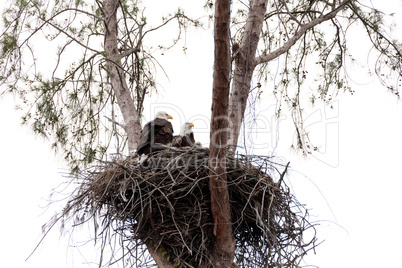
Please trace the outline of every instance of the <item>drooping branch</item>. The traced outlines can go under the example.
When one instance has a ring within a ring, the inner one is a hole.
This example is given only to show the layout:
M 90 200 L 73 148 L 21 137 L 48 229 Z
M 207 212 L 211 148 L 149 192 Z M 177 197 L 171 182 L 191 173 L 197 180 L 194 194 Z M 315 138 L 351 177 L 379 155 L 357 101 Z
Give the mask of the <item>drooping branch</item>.
M 402 44 L 395 40 L 391 40 L 391 38 L 385 34 L 382 28 L 378 23 L 380 21 L 379 16 L 380 11 L 373 9 L 367 14 L 364 14 L 360 8 L 353 1 L 347 5 L 363 25 L 371 42 L 376 50 L 380 53 L 376 61 L 375 72 L 381 83 L 389 89 L 394 94 L 399 98 L 400 96 L 399 90 L 400 86 L 399 80 L 402 75 Z M 394 86 L 387 81 L 388 75 L 384 74 L 385 70 L 383 69 L 389 69 L 396 77 Z M 384 65 L 390 68 L 382 68 Z M 370 20 L 369 16 L 374 18 Z

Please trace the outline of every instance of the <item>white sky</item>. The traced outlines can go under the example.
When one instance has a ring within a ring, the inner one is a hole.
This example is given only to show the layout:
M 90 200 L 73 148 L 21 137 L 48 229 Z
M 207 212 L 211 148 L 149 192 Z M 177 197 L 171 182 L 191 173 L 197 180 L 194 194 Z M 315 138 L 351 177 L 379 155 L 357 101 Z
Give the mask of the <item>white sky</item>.
M 317 236 L 319 241 L 326 240 L 316 249 L 316 255 L 310 253 L 305 263 L 325 268 L 384 267 L 397 267 L 400 263 L 402 232 L 400 227 L 402 198 L 401 190 L 402 112 L 401 104 L 373 79 L 357 75 L 354 95 L 340 94 L 332 110 L 321 107 L 312 108 L 309 129 L 320 144 L 321 153 L 307 159 L 291 152 L 286 137 L 291 136 L 286 133 L 290 118 L 284 119 L 280 129 L 281 138 L 276 153 L 286 161 L 290 161 L 292 168 L 288 177 L 288 183 L 293 186 L 296 197 L 310 209 L 311 220 L 319 223 Z M 29 129 L 20 126 L 20 116 L 15 112 L 12 97 L 0 100 L 0 149 L 0 163 L 3 185 L 0 189 L 0 202 L 3 216 L 0 222 L 0 235 L 2 242 L 2 267 L 96 267 L 96 252 L 92 244 L 80 249 L 68 248 L 67 244 L 73 245 L 86 240 L 87 230 L 83 228 L 82 232 L 72 238 L 69 234 L 62 236 L 55 228 L 40 248 L 28 261 L 24 261 L 41 237 L 41 228 L 60 207 L 63 202 L 45 208 L 53 188 L 65 181 L 61 174 L 63 163 L 51 152 L 49 142 L 40 138 L 35 138 Z M 203 126 L 204 118 L 210 118 L 210 91 L 212 80 L 212 45 L 196 46 L 198 40 L 209 40 L 212 33 L 195 39 L 189 34 L 187 38 L 188 55 L 165 55 L 162 63 L 169 72 L 169 81 L 162 81 L 160 87 L 164 90 L 155 103 L 169 103 L 174 114 L 174 128 L 178 131 L 181 120 L 194 121 L 196 134 L 203 143 L 208 135 Z M 401 1 L 393 7 L 398 12 L 402 10 Z M 180 91 L 182 99 L 176 99 Z M 269 141 L 274 132 L 268 134 Z M 180 106 L 180 112 L 173 106 Z M 149 104 L 151 114 L 153 105 Z M 395 36 L 402 36 L 401 32 Z

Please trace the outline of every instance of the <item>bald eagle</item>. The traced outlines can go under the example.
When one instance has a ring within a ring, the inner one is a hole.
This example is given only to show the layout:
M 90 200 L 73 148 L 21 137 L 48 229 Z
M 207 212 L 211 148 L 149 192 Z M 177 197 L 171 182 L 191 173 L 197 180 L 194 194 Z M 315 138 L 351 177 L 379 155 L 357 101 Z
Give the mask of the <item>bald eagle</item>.
M 175 147 L 179 147 L 194 146 L 195 143 L 194 134 L 192 130 L 195 124 L 187 122 L 182 126 L 180 135 L 178 136 L 174 136 L 172 146 Z
M 158 112 L 156 115 L 154 120 L 147 123 L 144 127 L 141 133 L 141 137 L 139 143 L 137 147 L 137 154 L 140 155 L 144 154 L 147 155 L 151 153 L 156 151 L 163 150 L 165 145 L 169 145 L 172 143 L 173 135 L 173 129 L 172 124 L 167 119 L 173 119 L 173 117 L 165 112 Z

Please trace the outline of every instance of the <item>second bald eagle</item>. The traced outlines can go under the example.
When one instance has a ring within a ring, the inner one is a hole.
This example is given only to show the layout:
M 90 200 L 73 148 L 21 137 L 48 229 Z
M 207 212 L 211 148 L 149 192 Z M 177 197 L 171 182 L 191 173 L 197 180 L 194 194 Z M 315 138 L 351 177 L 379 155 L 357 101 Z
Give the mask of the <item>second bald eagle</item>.
M 181 131 L 179 136 L 174 136 L 173 139 L 172 146 L 175 147 L 184 147 L 189 146 L 191 147 L 195 145 L 194 133 L 193 133 L 192 129 L 194 126 L 194 124 L 192 123 L 187 122 L 182 126 Z

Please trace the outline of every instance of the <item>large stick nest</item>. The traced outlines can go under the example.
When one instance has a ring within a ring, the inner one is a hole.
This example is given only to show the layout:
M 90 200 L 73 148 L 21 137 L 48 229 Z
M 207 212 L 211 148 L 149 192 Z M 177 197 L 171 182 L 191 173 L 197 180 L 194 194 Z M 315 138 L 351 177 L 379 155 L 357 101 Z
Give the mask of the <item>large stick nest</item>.
M 80 183 L 73 197 L 69 202 L 58 219 L 74 219 L 74 225 L 81 224 L 92 218 L 95 222 L 97 239 L 102 241 L 102 249 L 109 243 L 112 248 L 112 255 L 129 267 L 142 267 L 153 266 L 143 258 L 147 250 L 145 244 L 152 247 L 177 266 L 188 267 L 211 267 L 210 257 L 213 250 L 213 229 L 210 199 L 208 158 L 209 150 L 204 148 L 194 148 L 187 150 L 169 148 L 149 156 L 142 164 L 137 157 L 120 158 L 110 162 L 103 162 L 98 166 L 80 175 Z M 307 221 L 307 210 L 296 201 L 283 181 L 287 166 L 283 172 L 279 172 L 276 165 L 267 157 L 239 155 L 235 157 L 227 156 L 227 177 L 233 226 L 233 233 L 236 239 L 236 252 L 235 263 L 242 267 L 299 267 L 300 262 L 309 250 L 314 249 L 316 240 L 314 226 Z M 110 242 L 112 236 L 119 236 L 121 242 L 118 247 Z M 118 251 L 121 258 L 116 257 Z

